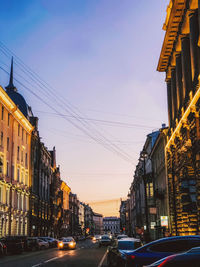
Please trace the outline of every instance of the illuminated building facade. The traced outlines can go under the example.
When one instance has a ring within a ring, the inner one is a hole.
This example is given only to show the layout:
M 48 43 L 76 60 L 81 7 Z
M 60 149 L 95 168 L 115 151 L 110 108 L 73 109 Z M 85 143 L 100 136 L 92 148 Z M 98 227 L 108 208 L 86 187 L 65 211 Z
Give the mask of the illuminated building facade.
M 0 86 L 0 236 L 11 235 L 28 235 L 29 196 L 30 192 L 29 189 L 31 180 L 30 177 L 30 151 L 31 133 L 33 128 L 28 119 L 31 115 L 31 110 L 26 103 L 24 99 L 17 91 L 13 84 L 13 64 L 11 68 L 10 80 L 9 84 L 6 88 L 6 91 Z
M 169 129 L 167 135 L 167 143 L 165 148 L 167 169 L 169 194 L 169 204 L 170 228 L 172 235 L 200 234 L 200 138 L 200 91 L 199 84 L 200 62 L 200 39 L 199 35 L 200 25 L 200 1 L 196 0 L 174 0 L 169 3 L 166 20 L 164 24 L 165 35 L 157 70 L 166 73 L 166 77 L 168 104 Z
M 61 184 L 61 188 L 63 199 L 63 219 L 62 232 L 62 236 L 66 236 L 69 235 L 70 218 L 69 207 L 69 197 L 71 190 L 71 189 L 67 184 L 66 182 L 62 181 Z

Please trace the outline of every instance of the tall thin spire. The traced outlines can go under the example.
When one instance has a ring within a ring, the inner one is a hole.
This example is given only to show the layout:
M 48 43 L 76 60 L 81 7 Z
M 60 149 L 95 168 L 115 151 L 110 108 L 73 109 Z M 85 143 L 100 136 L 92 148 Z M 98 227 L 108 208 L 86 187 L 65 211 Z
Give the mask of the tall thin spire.
M 11 64 L 10 77 L 9 84 L 6 88 L 5 86 L 6 90 L 10 90 L 17 91 L 17 88 L 14 86 L 13 81 L 13 56 L 11 60 Z

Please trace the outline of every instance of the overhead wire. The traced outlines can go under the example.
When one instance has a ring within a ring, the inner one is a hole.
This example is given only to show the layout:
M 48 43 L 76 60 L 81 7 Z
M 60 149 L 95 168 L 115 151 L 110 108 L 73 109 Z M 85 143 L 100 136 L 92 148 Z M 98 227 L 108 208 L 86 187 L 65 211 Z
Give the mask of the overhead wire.
M 80 117 L 81 116 L 72 110 L 72 106 L 71 103 L 69 108 L 66 109 L 66 106 L 68 107 L 69 104 L 66 105 L 66 101 L 65 103 L 64 101 L 64 109 L 75 118 L 84 126 L 88 129 L 88 123 L 83 120 L 81 122 Z M 20 64 L 16 62 L 16 58 L 15 61 L 15 65 L 16 63 L 22 71 L 21 65 L 23 68 L 23 73 L 24 71 L 24 65 L 26 66 L 25 71 L 27 71 L 26 67 L 27 68 L 31 70 L 27 72 L 32 76 L 31 79 L 32 80 L 35 82 L 36 81 L 32 79 L 33 75 L 31 69 L 22 62 L 15 54 L 11 52 L 8 48 L 3 48 L 4 50 L 4 54 L 8 56 L 8 52 L 5 51 L 5 49 L 7 49 L 9 51 L 9 55 L 15 55 L 15 57 L 19 60 L 17 61 L 21 61 L 20 66 L 18 65 Z M 54 92 L 52 92 L 51 91 L 49 88 L 51 88 L 50 84 L 49 86 L 44 80 L 42 83 L 37 78 L 38 76 L 40 80 L 41 79 L 35 72 L 34 74 L 34 79 L 36 75 L 37 76 L 36 79 L 38 83 L 39 81 L 40 82 L 39 86 L 40 88 L 41 86 L 40 84 L 42 84 L 42 88 L 44 90 L 44 86 L 46 88 L 45 90 L 48 89 L 48 92 L 46 93 L 49 93 L 49 90 L 54 96 Z M 122 154 L 123 154 L 130 159 L 130 155 L 123 151 L 116 145 L 111 142 L 110 141 L 110 146 Z M 95 130 L 97 134 L 99 134 L 101 138 L 102 138 L 108 142 L 108 139 L 106 138 L 100 133 L 95 129 L 91 129 L 94 131 Z M 45 82 L 48 86 L 48 88 L 44 84 Z M 61 98 L 61 101 L 63 101 L 63 98 Z M 1 44 L 3 42 L 0 42 L 0 46 Z M 44 94 L 43 90 L 42 92 L 40 92 Z M 68 104 L 70 102 L 67 100 Z M 62 114 L 58 114 L 61 115 L 63 118 Z M 1 49 L 2 51 L 2 47 L 1 45 Z M 57 103 L 57 99 L 55 99 L 56 101 Z M 98 136 L 95 137 L 99 138 Z M 49 96 L 49 94 L 46 95 Z M 27 80 L 26 81 L 27 83 Z
M 125 155 L 120 152 L 122 151 L 117 150 L 109 145 L 101 142 L 103 141 L 92 136 L 87 132 L 83 129 L 79 127 L 70 120 L 68 118 L 67 121 L 90 137 L 92 139 L 103 146 L 105 148 L 116 154 L 125 160 L 132 163 L 133 165 L 133 161 Z M 50 108 L 52 109 L 63 118 L 63 114 L 59 113 L 56 109 L 54 109 L 45 101 L 40 97 L 21 82 L 15 78 L 16 81 L 22 86 L 26 89 L 36 97 Z M 9 75 L 9 74 L 5 69 L 1 67 L 2 70 Z

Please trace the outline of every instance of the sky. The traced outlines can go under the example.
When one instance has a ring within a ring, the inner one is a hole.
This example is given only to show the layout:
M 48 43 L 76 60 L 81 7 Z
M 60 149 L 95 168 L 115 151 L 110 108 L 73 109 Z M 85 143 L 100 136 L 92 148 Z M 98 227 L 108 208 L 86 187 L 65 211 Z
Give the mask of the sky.
M 0 83 L 4 88 L 8 83 L 8 77 L 5 71 L 9 71 L 9 67 L 12 53 L 14 53 L 14 71 L 15 85 L 31 107 L 35 116 L 39 117 L 39 131 L 43 142 L 50 151 L 55 145 L 57 156 L 57 164 L 60 165 L 61 177 L 71 188 L 72 192 L 77 194 L 80 201 L 91 204 L 95 211 L 107 216 L 112 215 L 118 215 L 120 198 L 126 199 L 132 180 L 135 168 L 147 134 L 160 128 L 163 122 L 167 124 L 167 107 L 165 78 L 164 74 L 156 71 L 158 61 L 164 36 L 162 28 L 165 19 L 168 0 L 71 0 L 1 0 L 0 31 L 0 68 Z M 27 68 L 23 69 L 18 60 L 23 61 L 34 73 Z M 42 80 L 33 80 L 36 73 Z

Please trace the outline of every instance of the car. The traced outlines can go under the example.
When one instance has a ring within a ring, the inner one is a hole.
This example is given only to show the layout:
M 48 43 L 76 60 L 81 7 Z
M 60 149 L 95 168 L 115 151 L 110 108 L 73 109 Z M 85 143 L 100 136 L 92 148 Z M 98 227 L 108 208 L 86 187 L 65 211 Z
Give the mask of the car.
M 39 238 L 37 239 L 38 247 L 41 251 L 41 249 L 45 249 L 49 248 L 49 243 L 50 242 L 46 241 L 43 240 Z
M 7 246 L 2 242 L 0 242 L 0 256 L 4 256 L 7 255 Z
M 124 234 L 120 234 L 122 235 L 118 235 L 117 238 L 119 240 L 123 238 L 127 238 L 128 236 Z
M 200 265 L 200 247 L 196 247 L 184 253 L 176 254 L 166 257 L 147 266 L 145 267 L 157 267 L 161 266 L 166 267 L 178 267 L 176 266 L 186 267 L 190 266 L 195 267 L 199 267 Z
M 97 242 L 95 241 L 99 241 L 101 239 L 101 235 L 95 235 L 92 239 L 92 241 Z
M 102 235 L 101 239 L 99 241 L 99 247 L 104 246 L 106 246 L 111 245 L 112 241 L 109 235 Z
M 62 250 L 63 249 L 76 249 L 76 242 L 73 237 L 64 237 L 66 238 L 61 238 L 61 240 L 59 240 L 58 245 L 58 249 Z
M 139 267 L 144 265 L 148 265 L 170 255 L 179 253 L 187 251 L 193 247 L 195 247 L 200 246 L 200 236 L 198 235 L 193 235 L 189 236 L 178 236 L 168 237 L 156 240 L 149 243 L 131 252 L 128 252 L 126 258 L 126 267 L 132 266 L 136 266 Z
M 55 247 L 57 246 L 57 240 L 51 237 L 39 237 L 40 239 L 45 241 L 49 243 L 49 247 L 52 247 L 50 248 Z
M 142 243 L 141 243 L 140 239 L 132 238 L 123 238 L 125 239 L 116 240 L 113 246 L 108 247 L 107 254 L 107 264 L 109 267 L 114 266 L 124 267 L 126 263 L 126 254 L 128 251 L 132 251 L 140 247 L 141 247 Z
M 2 238 L 1 237 L 0 242 L 1 242 L 6 246 L 7 250 L 7 252 L 12 253 L 22 253 L 24 250 L 24 243 L 21 237 L 19 236 L 7 236 Z

